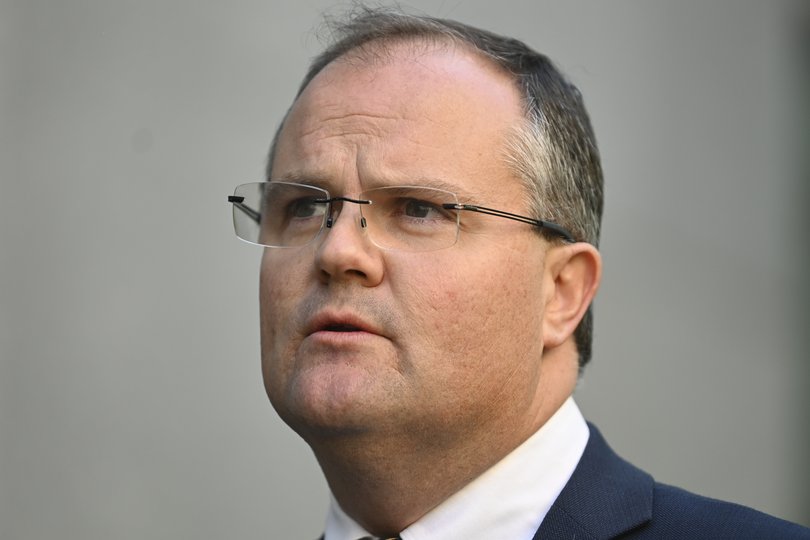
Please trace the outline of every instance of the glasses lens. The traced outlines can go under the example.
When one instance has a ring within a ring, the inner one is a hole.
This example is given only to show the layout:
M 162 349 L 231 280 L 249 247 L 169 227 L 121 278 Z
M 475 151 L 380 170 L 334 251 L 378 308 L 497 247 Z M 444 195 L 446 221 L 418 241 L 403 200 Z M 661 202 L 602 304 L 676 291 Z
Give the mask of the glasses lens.
M 314 239 L 321 230 L 328 205 L 328 192 L 319 188 L 299 184 L 279 182 L 261 182 L 239 185 L 235 191 L 233 201 L 233 211 L 234 225 L 237 236 L 249 242 L 270 247 L 294 247 L 303 245 Z
M 443 208 L 443 204 L 457 204 L 457 199 L 453 193 L 438 189 L 412 186 L 399 186 L 374 189 L 360 194 L 360 198 L 370 200 L 371 204 L 361 206 L 360 210 L 367 223 L 369 235 L 374 243 L 385 249 L 416 252 L 442 249 L 454 245 L 457 239 L 459 218 L 457 211 Z

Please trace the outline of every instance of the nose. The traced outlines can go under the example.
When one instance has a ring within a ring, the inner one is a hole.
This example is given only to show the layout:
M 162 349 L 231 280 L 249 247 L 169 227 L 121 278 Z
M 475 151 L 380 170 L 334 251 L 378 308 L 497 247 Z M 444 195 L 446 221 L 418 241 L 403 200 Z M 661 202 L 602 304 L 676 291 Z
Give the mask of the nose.
M 360 212 L 358 204 L 369 204 L 365 201 L 341 197 L 331 199 L 332 204 L 325 228 L 322 233 L 316 255 L 316 262 L 321 280 L 325 283 L 334 282 L 355 281 L 366 287 L 376 286 L 382 281 L 384 274 L 384 264 L 382 251 L 371 242 L 367 232 L 365 221 Z M 343 203 L 335 206 L 334 201 L 340 201 Z M 356 204 L 345 204 L 347 202 Z

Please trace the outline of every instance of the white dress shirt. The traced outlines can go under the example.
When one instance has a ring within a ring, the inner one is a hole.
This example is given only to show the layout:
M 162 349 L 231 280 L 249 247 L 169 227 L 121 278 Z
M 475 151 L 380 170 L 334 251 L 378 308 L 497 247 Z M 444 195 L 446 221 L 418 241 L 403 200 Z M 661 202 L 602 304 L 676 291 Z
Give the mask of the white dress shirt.
M 441 503 L 401 533 L 402 540 L 463 540 L 488 539 L 531 540 L 554 502 L 570 478 L 584 451 L 589 435 L 589 429 L 573 398 L 569 398 L 539 430 L 500 461 L 462 489 Z M 343 512 L 332 496 L 325 528 L 325 540 L 353 540 L 371 535 Z

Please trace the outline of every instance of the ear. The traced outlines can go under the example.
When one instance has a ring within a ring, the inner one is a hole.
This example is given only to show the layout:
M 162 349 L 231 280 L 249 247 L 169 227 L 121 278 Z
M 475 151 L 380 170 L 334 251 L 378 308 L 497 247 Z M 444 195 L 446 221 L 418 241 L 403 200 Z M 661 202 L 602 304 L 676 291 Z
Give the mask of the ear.
M 544 347 L 549 348 L 559 346 L 571 336 L 594 298 L 600 283 L 602 266 L 600 254 L 594 246 L 582 242 L 551 247 L 547 252 L 544 276 L 545 295 L 546 303 L 543 322 Z

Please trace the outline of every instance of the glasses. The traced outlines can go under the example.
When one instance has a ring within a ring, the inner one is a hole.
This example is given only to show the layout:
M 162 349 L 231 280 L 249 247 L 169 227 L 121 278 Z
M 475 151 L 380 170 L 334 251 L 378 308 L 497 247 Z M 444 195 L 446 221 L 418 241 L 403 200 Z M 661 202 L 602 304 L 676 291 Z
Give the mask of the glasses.
M 233 205 L 233 218 L 236 235 L 241 239 L 253 244 L 274 248 L 289 248 L 303 246 L 313 241 L 325 227 L 331 228 L 344 203 L 359 204 L 360 225 L 375 245 L 386 250 L 417 252 L 432 251 L 447 248 L 455 244 L 458 237 L 461 211 L 471 211 L 527 223 L 567 242 L 575 242 L 573 236 L 565 229 L 557 224 L 480 206 L 459 203 L 455 194 L 441 189 L 415 186 L 393 186 L 376 188 L 359 193 L 356 198 L 332 197 L 327 190 L 309 185 L 274 181 L 240 184 L 228 199 Z

